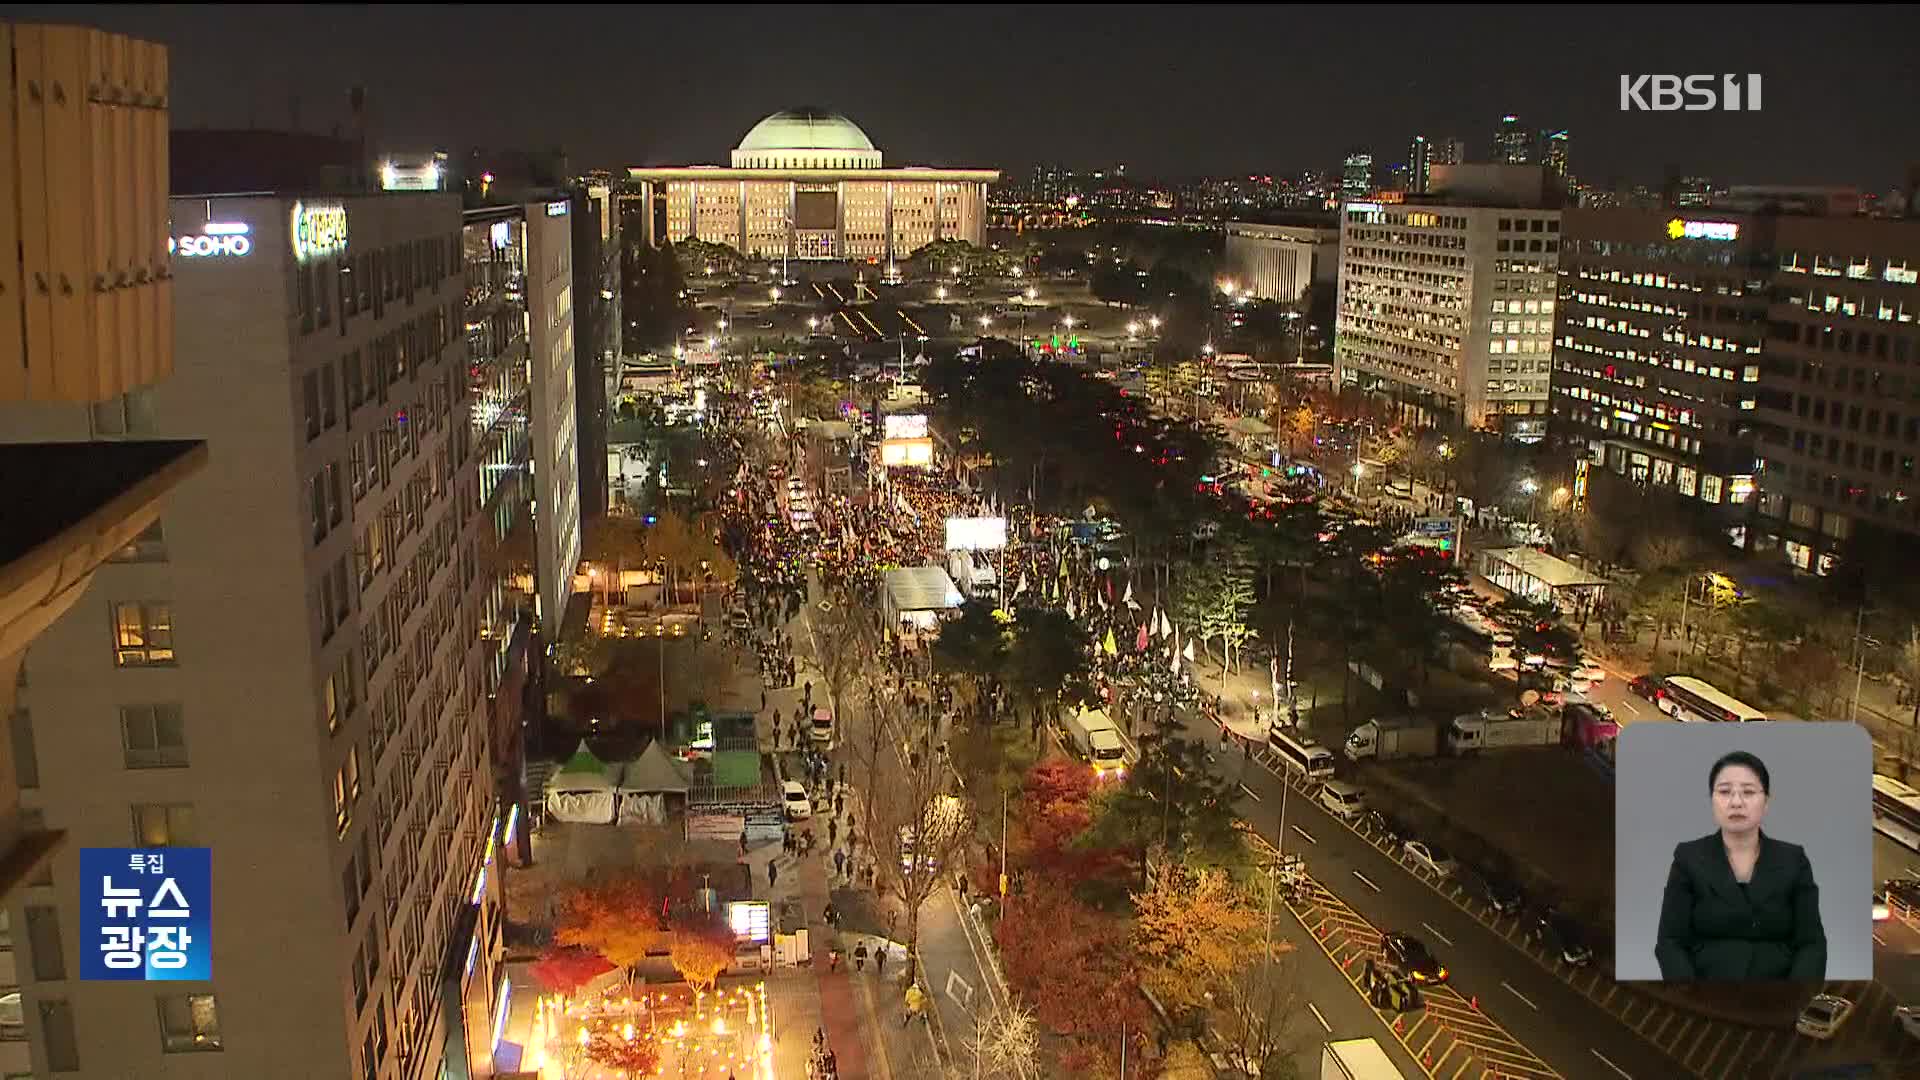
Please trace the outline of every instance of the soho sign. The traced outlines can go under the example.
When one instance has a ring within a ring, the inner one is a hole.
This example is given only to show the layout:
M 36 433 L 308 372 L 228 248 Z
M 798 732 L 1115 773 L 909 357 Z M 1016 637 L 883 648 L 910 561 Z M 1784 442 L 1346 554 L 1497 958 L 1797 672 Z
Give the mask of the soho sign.
M 251 227 L 244 223 L 208 222 L 199 234 L 185 235 L 169 239 L 169 253 L 188 258 L 211 257 L 242 257 L 250 254 L 253 245 L 249 235 Z
M 343 250 L 348 244 L 347 214 L 343 205 L 337 203 L 308 205 L 296 200 L 293 206 L 290 220 L 293 251 L 297 261 L 302 262 Z
M 1737 240 L 1739 233 L 1739 224 L 1730 222 L 1692 221 L 1676 218 L 1669 221 L 1667 225 L 1667 235 L 1672 239 L 1698 239 L 1728 241 Z

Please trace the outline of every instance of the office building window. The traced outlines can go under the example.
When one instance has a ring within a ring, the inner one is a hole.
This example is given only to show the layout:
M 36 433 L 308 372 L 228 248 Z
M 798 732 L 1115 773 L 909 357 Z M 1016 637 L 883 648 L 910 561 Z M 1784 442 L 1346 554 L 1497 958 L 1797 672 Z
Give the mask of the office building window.
M 306 437 L 310 441 L 318 437 L 322 429 L 318 372 L 310 372 L 303 378 L 303 396 Z
M 189 764 L 184 734 L 184 720 L 181 706 L 175 702 L 120 706 L 119 710 L 125 767 L 130 769 L 171 768 L 185 767 Z
M 169 605 L 156 603 L 117 603 L 114 607 L 116 651 L 116 665 L 122 667 L 167 665 L 175 662 Z
M 136 846 L 158 847 L 163 846 L 196 846 L 197 835 L 194 825 L 194 812 L 191 804 L 167 804 L 150 803 L 133 805 L 132 813 Z
M 58 909 L 49 905 L 32 905 L 25 908 L 27 937 L 35 979 L 42 982 L 62 980 L 67 977 L 58 918 Z
M 173 994 L 160 996 L 158 1003 L 163 1051 L 169 1053 L 218 1051 L 222 1049 L 215 996 L 210 994 Z
M 167 557 L 160 520 L 156 518 L 148 527 L 112 556 L 111 561 L 123 563 L 165 561 Z
M 320 371 L 321 402 L 323 427 L 330 430 L 337 424 L 338 416 L 336 373 L 332 363 L 327 363 Z
M 92 435 L 97 438 L 111 436 L 133 436 L 151 434 L 155 429 L 150 388 L 142 387 L 92 405 L 90 411 Z
M 47 1068 L 53 1072 L 71 1072 L 80 1070 L 74 1014 L 70 1002 L 58 999 L 39 1001 L 38 1006 L 42 1034 L 45 1044 Z
M 25 1041 L 27 1038 L 21 989 L 17 986 L 0 986 L 0 1041 L 9 1042 Z M 31 1079 L 32 1073 L 19 1074 Z
M 309 499 L 314 543 L 318 544 L 325 538 L 327 525 L 326 508 L 326 499 L 322 473 L 316 472 L 309 481 Z
M 14 709 L 9 721 L 11 745 L 17 784 L 22 789 L 34 789 L 39 787 L 37 755 L 30 711 L 23 707 Z
M 330 526 L 338 526 L 343 519 L 344 505 L 339 463 L 331 462 L 324 467 L 328 521 Z
M 24 808 L 20 810 L 19 824 L 22 832 L 38 832 L 46 829 L 44 811 L 38 808 Z M 39 866 L 27 883 L 37 886 L 50 886 L 53 882 L 53 858 L 49 857 L 41 860 Z

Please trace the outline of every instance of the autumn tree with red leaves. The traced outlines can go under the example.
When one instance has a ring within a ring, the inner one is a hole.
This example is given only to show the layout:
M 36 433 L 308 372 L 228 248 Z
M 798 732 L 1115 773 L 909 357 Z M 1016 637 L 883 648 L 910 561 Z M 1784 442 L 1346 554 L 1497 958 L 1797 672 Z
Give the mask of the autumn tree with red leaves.
M 1117 1051 L 1122 1030 L 1145 1033 L 1149 1019 L 1122 919 L 1102 914 L 1076 898 L 1067 882 L 1042 876 L 1011 897 L 994 930 L 1007 979 L 1045 1027 L 1072 1040 L 1070 1051 L 1092 1062 L 1103 1062 L 1107 1046 Z
M 664 905 L 661 889 L 638 874 L 622 874 L 568 890 L 559 900 L 555 940 L 561 945 L 591 949 L 614 966 L 623 969 L 630 981 L 634 967 L 667 945 L 669 938 L 663 919 Z
M 570 997 L 580 989 L 608 971 L 614 970 L 615 965 L 593 950 L 576 947 L 551 947 L 529 969 L 533 978 L 549 991 L 564 997 Z
M 675 968 L 697 991 L 711 991 L 718 977 L 733 961 L 736 951 L 736 936 L 725 920 L 704 915 L 674 928 L 670 948 L 670 958 Z
M 588 1040 L 584 1048 L 587 1059 L 600 1067 L 616 1071 L 631 1080 L 652 1075 L 659 1065 L 660 1055 L 658 1047 L 647 1032 L 633 1029 L 629 1021 L 609 1016 L 592 1019 L 587 1025 Z

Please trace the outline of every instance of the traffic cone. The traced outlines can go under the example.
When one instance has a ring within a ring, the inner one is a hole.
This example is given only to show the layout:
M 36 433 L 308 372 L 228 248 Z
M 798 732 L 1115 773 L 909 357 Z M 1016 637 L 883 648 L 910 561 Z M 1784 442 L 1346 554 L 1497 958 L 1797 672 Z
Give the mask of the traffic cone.
M 1396 1014 L 1393 1025 L 1393 1029 L 1396 1034 L 1400 1034 L 1404 1031 L 1402 1018 Z
M 1470 998 L 1470 1006 L 1474 1011 L 1478 1012 L 1479 1008 L 1477 999 L 1477 995 L 1471 995 Z
M 1433 1063 L 1432 1055 L 1430 1051 L 1423 1052 L 1423 1065 L 1430 1069 Z

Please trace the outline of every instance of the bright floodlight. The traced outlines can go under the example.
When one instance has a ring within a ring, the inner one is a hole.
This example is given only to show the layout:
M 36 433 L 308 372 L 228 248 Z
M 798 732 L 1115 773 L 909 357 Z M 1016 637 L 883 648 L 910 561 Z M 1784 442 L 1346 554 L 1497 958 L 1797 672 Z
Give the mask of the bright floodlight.
M 1025 292 L 1025 295 L 1028 300 L 1033 300 L 1037 298 L 1037 289 L 1033 287 L 1028 287 Z
M 775 287 L 770 289 L 770 300 L 777 302 L 781 297 L 781 292 L 779 288 Z
M 1066 328 L 1070 330 L 1075 324 L 1075 319 L 1070 315 L 1068 315 L 1063 318 L 1063 323 Z
M 946 288 L 944 286 L 937 288 L 936 293 L 937 298 L 941 300 L 945 300 L 947 292 Z
M 807 324 L 810 330 L 817 329 L 818 323 L 818 319 L 815 317 L 808 317 Z
M 1162 320 L 1157 315 L 1150 318 L 1149 323 L 1150 327 L 1156 330 L 1160 327 Z
M 1522 480 L 1521 487 L 1525 493 L 1530 494 L 1537 492 L 1538 488 L 1538 484 L 1532 477 Z
M 989 327 L 991 324 L 991 320 L 989 316 L 982 315 L 979 319 L 980 324 L 983 329 Z

